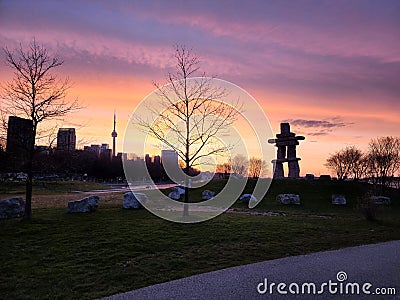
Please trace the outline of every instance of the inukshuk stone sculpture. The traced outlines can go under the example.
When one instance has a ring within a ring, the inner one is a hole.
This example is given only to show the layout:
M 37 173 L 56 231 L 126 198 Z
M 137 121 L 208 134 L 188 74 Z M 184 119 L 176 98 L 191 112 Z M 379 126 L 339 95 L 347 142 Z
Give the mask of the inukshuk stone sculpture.
M 289 170 L 288 178 L 299 178 L 300 170 L 298 161 L 302 158 L 296 158 L 296 146 L 299 145 L 299 140 L 303 140 L 306 138 L 303 136 L 298 136 L 294 133 L 290 132 L 290 127 L 289 123 L 280 123 L 281 134 L 276 134 L 277 139 L 269 139 L 268 142 L 277 146 L 277 158 L 271 162 L 274 164 L 274 178 L 284 178 L 284 174 L 283 163 L 288 161 L 288 172 Z

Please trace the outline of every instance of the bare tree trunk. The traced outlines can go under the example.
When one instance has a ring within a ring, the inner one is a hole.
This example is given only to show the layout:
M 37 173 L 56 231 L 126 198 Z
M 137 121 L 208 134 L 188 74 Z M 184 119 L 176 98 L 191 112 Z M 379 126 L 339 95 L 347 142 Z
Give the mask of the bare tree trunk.
M 189 201 L 189 181 L 188 179 L 190 167 L 189 158 L 186 159 L 185 168 L 185 174 L 186 172 L 185 181 L 185 188 L 184 201 L 184 205 L 183 216 L 185 217 L 189 216 L 189 209 L 188 205 Z
M 190 167 L 190 157 L 189 159 L 190 151 L 190 145 L 189 141 L 190 137 L 190 128 L 189 107 L 189 100 L 187 94 L 186 72 L 185 68 L 183 71 L 184 83 L 184 88 L 186 112 L 186 142 L 185 149 L 186 147 L 185 164 L 185 169 L 186 173 L 185 180 L 185 185 L 184 206 L 183 217 L 189 216 L 188 201 L 189 203 L 189 188 L 188 183 L 189 185 L 188 179 Z
M 188 183 L 189 185 L 188 177 L 187 177 L 189 172 L 189 168 L 187 167 L 185 168 L 187 175 L 185 178 L 185 188 L 184 203 L 184 207 L 183 216 L 185 217 L 189 216 L 189 210 L 188 206 L 189 200 L 189 188 Z
M 26 192 L 26 199 L 25 208 L 24 219 L 29 220 L 33 219 L 32 218 L 32 196 L 33 182 L 32 161 L 32 157 L 30 153 L 30 157 L 27 166 Z
M 26 184 L 25 206 L 24 219 L 29 220 L 33 219 L 32 218 L 32 201 L 33 179 L 33 160 L 35 152 L 35 148 L 36 131 L 37 125 L 33 123 L 33 127 L 31 141 L 29 146 L 28 155 L 28 160 L 26 170 L 27 175 Z

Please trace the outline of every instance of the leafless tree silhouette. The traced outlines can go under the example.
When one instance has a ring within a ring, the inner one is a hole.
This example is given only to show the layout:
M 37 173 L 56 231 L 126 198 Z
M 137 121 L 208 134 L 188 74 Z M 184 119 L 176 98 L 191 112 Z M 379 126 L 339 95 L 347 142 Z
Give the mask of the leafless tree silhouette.
M 137 118 L 137 123 L 143 130 L 158 140 L 165 147 L 175 151 L 184 163 L 186 175 L 191 168 L 204 163 L 204 159 L 213 155 L 219 155 L 226 153 L 228 146 L 218 142 L 217 135 L 224 132 L 237 120 L 242 108 L 238 100 L 228 103 L 220 100 L 228 97 L 227 91 L 223 88 L 217 88 L 212 85 L 212 79 L 206 77 L 204 73 L 199 77 L 194 77 L 199 70 L 199 59 L 191 50 L 184 46 L 175 46 L 176 73 L 167 73 L 167 85 L 154 84 L 157 89 L 158 103 L 154 106 L 147 108 L 155 117 L 155 122 Z M 184 203 L 189 203 L 189 189 L 186 183 Z M 188 205 L 184 205 L 184 215 L 188 215 Z
M 396 172 L 400 170 L 400 137 L 385 136 L 387 137 L 380 137 L 371 140 L 369 144 L 368 155 L 368 163 L 370 175 L 372 175 L 376 179 L 382 190 L 390 186 L 394 178 Z
M 336 173 L 338 179 L 341 180 L 351 175 L 352 175 L 354 179 L 358 179 L 365 174 L 366 169 L 365 156 L 362 151 L 355 146 L 349 146 L 340 150 L 329 156 L 325 164 L 326 167 Z
M 249 177 L 257 178 L 263 175 L 264 171 L 266 171 L 267 165 L 265 161 L 264 161 L 260 158 L 255 157 L 251 157 L 249 161 Z
M 47 49 L 33 40 L 27 48 L 23 48 L 22 43 L 18 49 L 10 50 L 7 48 L 3 48 L 7 65 L 14 71 L 14 78 L 1 87 L 1 97 L 2 101 L 1 110 L 3 116 L 11 115 L 23 117 L 32 121 L 32 137 L 28 147 L 26 169 L 27 176 L 26 185 L 26 200 L 25 219 L 32 219 L 31 200 L 32 202 L 32 162 L 35 151 L 35 141 L 39 136 L 39 130 L 38 125 L 47 120 L 59 118 L 64 116 L 71 112 L 80 108 L 77 100 L 71 101 L 66 100 L 67 91 L 71 88 L 71 84 L 68 78 L 61 79 L 52 72 L 65 62 L 58 57 L 50 55 Z
M 249 171 L 249 161 L 246 156 L 245 156 L 241 154 L 237 154 L 232 158 L 231 163 L 232 164 L 231 166 L 233 174 L 237 176 L 241 176 L 244 177 L 248 175 Z

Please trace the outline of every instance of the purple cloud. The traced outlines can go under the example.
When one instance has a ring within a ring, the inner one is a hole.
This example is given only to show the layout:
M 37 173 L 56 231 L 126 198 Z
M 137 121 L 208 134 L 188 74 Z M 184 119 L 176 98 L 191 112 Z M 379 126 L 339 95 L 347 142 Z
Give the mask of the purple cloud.
M 298 129 L 301 132 L 305 132 L 306 135 L 311 136 L 325 136 L 330 134 L 335 128 L 339 128 L 349 126 L 355 123 L 349 122 L 345 122 L 339 117 L 335 117 L 328 119 L 324 120 L 304 119 L 289 119 L 281 121 L 283 122 L 287 122 Z M 310 128 L 313 131 L 309 131 Z
M 293 119 L 285 120 L 282 122 L 288 122 L 292 125 L 305 128 L 326 128 L 343 127 L 354 123 L 347 123 L 343 122 L 340 118 L 333 118 L 330 120 L 313 120 L 297 119 Z

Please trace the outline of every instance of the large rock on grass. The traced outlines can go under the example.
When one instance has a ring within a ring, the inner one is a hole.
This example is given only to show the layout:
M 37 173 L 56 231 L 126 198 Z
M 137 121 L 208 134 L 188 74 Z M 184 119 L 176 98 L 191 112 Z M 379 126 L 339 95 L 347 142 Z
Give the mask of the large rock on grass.
M 1 201 L 0 202 L 0 219 L 9 219 L 14 218 L 21 217 L 24 215 L 25 209 L 25 203 L 22 198 L 23 197 L 14 197 L 12 198 L 5 199 Z
M 90 196 L 80 200 L 68 202 L 67 213 L 83 213 L 92 212 L 96 211 L 97 208 L 99 203 L 99 197 L 97 196 Z
M 379 205 L 390 205 L 391 201 L 392 200 L 388 197 L 382 196 L 371 196 L 370 199 L 372 202 L 373 203 Z
M 180 195 L 184 195 L 185 194 L 185 190 L 184 188 L 179 186 L 176 186 L 172 188 L 172 191 L 174 191 L 180 194 Z
M 128 192 L 124 194 L 123 207 L 123 208 L 128 209 L 139 209 L 144 207 L 140 201 L 142 201 L 142 202 L 147 200 L 147 196 L 145 194 L 141 193 L 138 193 Z
M 214 197 L 216 193 L 212 191 L 208 190 L 204 190 L 202 193 L 202 200 L 209 200 L 213 198 Z
M 257 202 L 257 198 L 254 195 L 250 194 L 244 194 L 238 199 L 242 202 L 247 203 L 253 202 Z
M 174 200 L 179 200 L 181 195 L 178 191 L 174 190 L 168 194 L 168 197 Z
M 276 198 L 277 201 L 285 205 L 300 205 L 300 196 L 296 194 L 279 194 Z
M 346 199 L 345 195 L 339 194 L 333 194 L 332 197 L 332 204 L 337 205 L 346 205 L 347 202 Z

